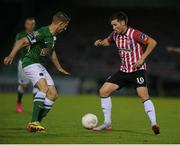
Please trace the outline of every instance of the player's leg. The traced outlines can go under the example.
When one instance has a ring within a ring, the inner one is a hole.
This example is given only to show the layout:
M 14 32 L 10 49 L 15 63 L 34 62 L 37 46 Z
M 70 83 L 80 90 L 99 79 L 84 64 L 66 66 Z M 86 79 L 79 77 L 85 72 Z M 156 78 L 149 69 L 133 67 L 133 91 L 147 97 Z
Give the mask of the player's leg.
M 119 88 L 119 86 L 115 84 L 107 82 L 105 83 L 104 84 L 101 88 L 100 87 L 99 93 L 101 97 L 101 104 L 102 110 L 104 114 L 104 123 L 109 124 L 111 124 L 111 112 L 112 104 L 110 94 Z
M 25 75 L 22 68 L 22 64 L 21 60 L 19 60 L 18 65 L 18 82 L 19 84 L 17 90 L 17 96 L 16 109 L 18 113 L 21 113 L 23 110 L 22 104 L 22 100 L 24 93 L 24 92 L 27 87 L 27 83 L 28 85 L 29 81 Z
M 101 125 L 95 128 L 92 129 L 96 131 L 106 130 L 110 130 L 112 129 L 111 124 L 111 112 L 112 104 L 110 94 L 119 88 L 119 86 L 115 84 L 107 82 L 106 83 L 105 82 L 101 88 L 100 88 L 99 92 L 101 99 L 101 106 L 104 116 L 104 124 Z
M 46 69 L 42 66 L 43 70 L 43 73 L 46 79 L 48 87 L 47 96 L 45 98 L 43 106 L 43 110 L 42 108 L 41 111 L 38 117 L 38 120 L 39 122 L 42 121 L 42 120 L 48 113 L 51 109 L 54 102 L 57 98 L 58 94 L 57 96 L 57 91 L 55 87 L 54 82 L 52 78 Z
M 32 116 L 31 122 L 29 123 L 27 127 L 30 130 L 28 131 L 35 132 L 44 132 L 45 128 L 41 125 L 38 119 L 39 119 L 39 114 L 40 116 L 41 111 L 43 108 L 44 103 L 48 89 L 48 86 L 46 80 L 43 78 L 42 78 L 37 81 L 36 86 L 38 89 L 39 90 L 34 97 L 33 111 Z
M 153 103 L 150 98 L 149 95 L 147 86 L 146 81 L 146 72 L 142 70 L 141 71 L 135 72 L 132 76 L 133 82 L 135 86 L 137 93 L 144 105 L 144 108 L 147 115 L 151 123 L 152 127 L 153 130 L 155 134 L 159 134 L 159 128 L 157 124 L 156 119 L 155 109 Z
M 16 107 L 16 111 L 19 113 L 21 113 L 23 110 L 22 102 L 22 98 L 24 94 L 24 89 L 25 91 L 26 86 L 22 84 L 19 84 L 17 90 L 17 96 Z
M 32 92 L 33 94 L 33 99 L 39 90 L 38 88 L 34 87 L 33 88 Z
M 40 113 L 39 116 L 38 120 L 39 120 L 40 123 L 45 116 L 46 118 L 46 116 L 51 109 L 54 103 L 57 98 L 58 94 L 57 95 L 57 91 L 54 85 L 50 85 L 52 86 L 48 86 L 48 88 L 47 97 L 45 99 L 43 108 Z
M 38 121 L 38 118 L 39 114 L 43 107 L 47 92 L 48 92 L 48 87 L 47 83 L 45 79 L 40 79 L 36 84 L 36 86 L 39 90 L 36 94 L 34 98 L 34 105 L 32 118 L 31 122 Z
M 48 91 L 48 85 L 45 76 L 44 77 L 42 66 L 39 64 L 33 64 L 24 68 L 24 71 L 25 73 L 32 82 L 33 86 L 37 87 L 39 91 L 38 91 L 34 97 L 34 101 L 33 108 L 32 118 L 31 122 L 27 126 L 30 131 L 43 131 L 44 129 L 45 128 L 41 126 L 38 120 L 38 117 L 42 108 L 43 108 L 45 98 Z
M 93 129 L 94 130 L 98 131 L 105 130 L 110 130 L 112 129 L 111 124 L 112 120 L 111 122 L 111 110 L 112 106 L 111 97 L 110 98 L 111 93 L 117 90 L 118 88 L 119 90 L 119 86 L 123 87 L 124 86 L 127 84 L 126 80 L 124 79 L 123 74 L 122 72 L 118 72 L 108 78 L 101 88 L 100 88 L 99 92 L 101 99 L 101 106 L 104 116 L 104 124 L 101 125 Z
M 153 130 L 155 134 L 159 134 L 160 133 L 159 128 L 157 124 L 156 117 L 155 108 L 153 103 L 149 96 L 148 89 L 147 87 L 140 87 L 136 88 L 136 90 L 138 95 L 141 99 L 144 105 L 144 108 L 147 115 L 151 123 L 152 129 Z

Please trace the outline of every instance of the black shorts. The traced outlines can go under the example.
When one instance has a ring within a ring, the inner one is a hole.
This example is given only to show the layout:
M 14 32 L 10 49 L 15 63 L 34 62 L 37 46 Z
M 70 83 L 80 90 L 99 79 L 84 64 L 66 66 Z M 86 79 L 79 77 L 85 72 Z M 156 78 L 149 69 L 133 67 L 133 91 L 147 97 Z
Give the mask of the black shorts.
M 131 73 L 125 73 L 121 71 L 119 71 L 112 75 L 107 78 L 106 82 L 112 83 L 118 85 L 119 87 L 120 88 L 121 88 L 128 85 L 133 85 L 134 87 L 135 88 L 145 86 L 147 86 L 146 79 L 146 71 L 144 70 L 138 70 L 140 71 L 136 71 Z

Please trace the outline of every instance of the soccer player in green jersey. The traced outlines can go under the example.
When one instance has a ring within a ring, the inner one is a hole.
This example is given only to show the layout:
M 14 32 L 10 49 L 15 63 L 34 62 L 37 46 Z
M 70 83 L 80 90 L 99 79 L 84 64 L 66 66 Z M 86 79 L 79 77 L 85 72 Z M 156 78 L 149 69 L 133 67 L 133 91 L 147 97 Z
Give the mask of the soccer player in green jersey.
M 69 75 L 67 71 L 63 69 L 58 60 L 54 46 L 57 34 L 67 29 L 68 24 L 70 20 L 70 18 L 63 12 L 58 12 L 53 16 L 52 23 L 48 26 L 42 27 L 36 31 L 31 34 L 30 34 L 16 42 L 10 54 L 4 60 L 4 64 L 11 64 L 14 58 L 19 50 L 26 46 L 30 46 L 30 48 L 23 59 L 22 62 L 23 69 L 28 78 L 30 79 L 34 86 L 38 88 L 39 90 L 36 94 L 34 98 L 34 104 L 31 122 L 27 125 L 28 130 L 31 132 L 40 132 L 45 131 L 45 129 L 40 123 L 50 110 L 51 109 L 54 102 L 57 98 L 57 91 L 55 87 L 54 83 L 51 77 L 44 66 L 45 65 L 48 58 L 50 58 L 53 64 L 54 64 L 58 71 L 64 74 Z
M 25 56 L 25 55 L 28 51 L 30 48 L 30 46 L 27 46 L 22 49 L 21 48 L 20 54 L 20 58 L 19 58 L 17 70 L 18 70 L 18 85 L 19 83 L 17 90 L 17 96 L 16 109 L 18 113 L 21 113 L 23 111 L 22 102 L 22 98 L 24 93 L 24 89 L 25 90 L 27 86 L 30 81 L 25 74 L 22 68 L 22 61 Z M 16 35 L 15 42 L 19 40 L 24 37 L 25 37 L 29 34 L 30 34 L 34 31 L 36 24 L 35 19 L 33 17 L 29 17 L 25 19 L 25 21 L 24 26 L 25 30 L 21 32 Z M 37 89 L 34 88 L 33 91 L 33 93 L 36 93 Z

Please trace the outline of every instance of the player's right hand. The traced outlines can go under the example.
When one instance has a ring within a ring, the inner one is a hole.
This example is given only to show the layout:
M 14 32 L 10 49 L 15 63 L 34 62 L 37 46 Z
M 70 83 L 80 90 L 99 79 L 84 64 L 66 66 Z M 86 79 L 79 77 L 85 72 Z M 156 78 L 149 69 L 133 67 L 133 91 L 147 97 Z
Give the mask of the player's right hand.
M 58 70 L 63 74 L 68 75 L 70 75 L 70 73 L 63 69 Z
M 8 56 L 4 58 L 4 64 L 7 65 L 12 64 L 13 58 L 12 56 Z
M 98 40 L 96 40 L 94 44 L 96 46 L 102 45 L 101 44 L 102 40 L 100 39 Z

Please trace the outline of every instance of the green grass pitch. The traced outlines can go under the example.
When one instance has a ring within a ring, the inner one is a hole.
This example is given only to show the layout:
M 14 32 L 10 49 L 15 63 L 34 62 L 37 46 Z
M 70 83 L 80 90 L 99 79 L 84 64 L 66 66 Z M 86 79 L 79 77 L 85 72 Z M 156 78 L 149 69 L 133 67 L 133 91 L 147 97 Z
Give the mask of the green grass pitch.
M 98 143 L 116 143 L 163 143 L 180 143 L 180 99 L 171 97 L 167 98 L 153 98 L 153 101 L 156 107 L 157 117 L 161 130 L 161 134 L 157 136 L 154 135 L 152 131 L 148 120 L 144 111 L 143 105 L 137 97 L 118 97 L 116 96 L 112 97 L 113 105 L 112 113 L 113 123 L 113 131 L 93 132 L 92 130 L 88 130 L 84 129 L 81 125 L 81 118 L 84 114 L 89 112 L 97 115 L 99 119 L 99 122 L 102 122 L 103 116 L 100 106 L 100 101 L 98 96 L 94 95 L 65 96 L 60 97 L 54 105 L 52 110 L 44 120 L 42 124 L 46 127 L 46 133 L 31 133 L 27 132 L 26 127 L 31 118 L 32 106 L 32 95 L 25 95 L 23 99 L 23 103 L 24 109 L 23 113 L 19 114 L 16 113 L 15 108 L 16 94 L 5 93 L 5 94 L 0 93 L 0 143 L 42 143 L 40 144 L 49 143 L 85 143 L 89 144 Z

